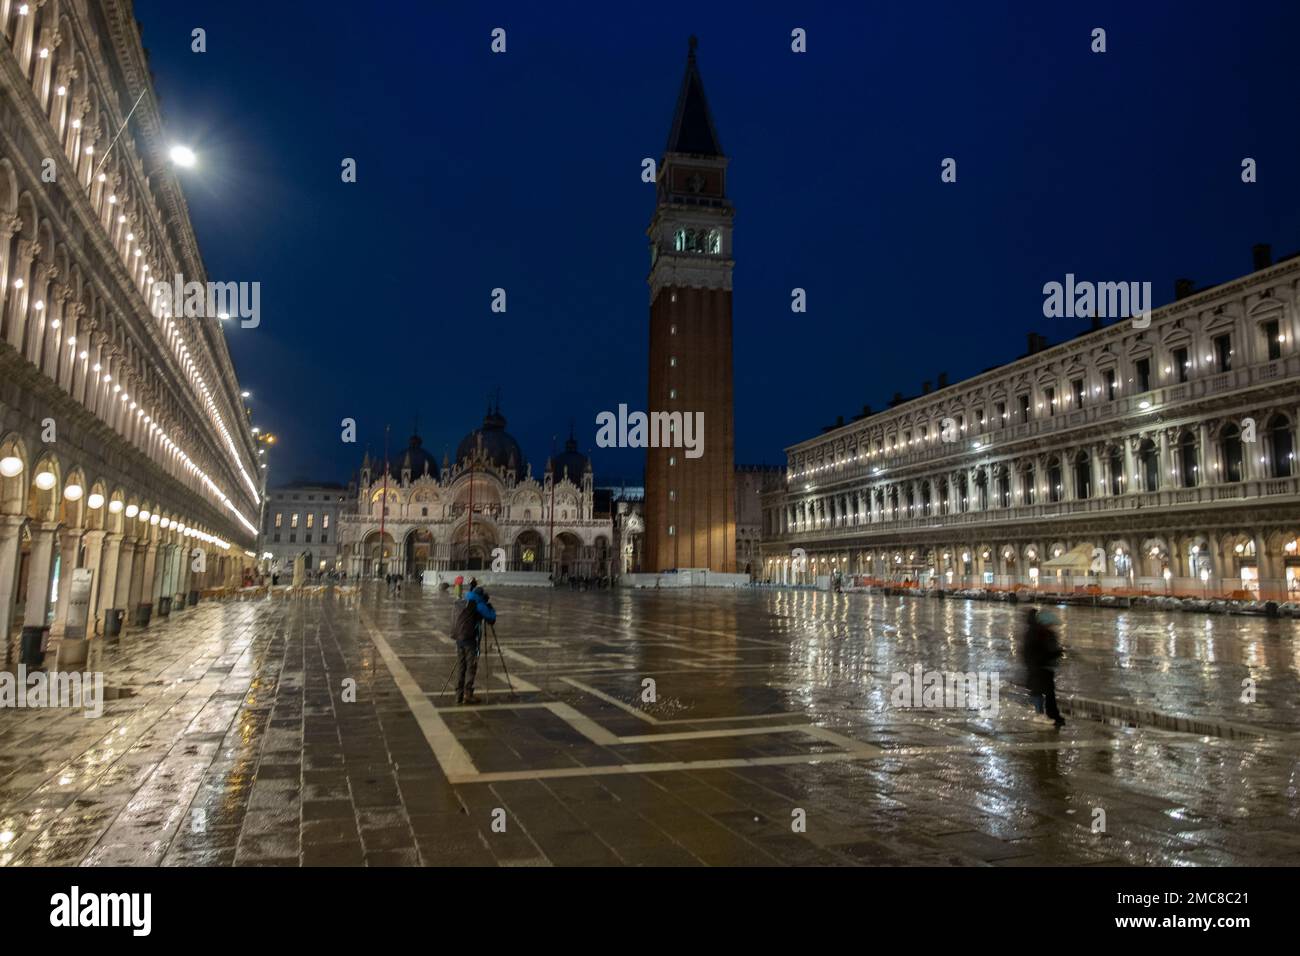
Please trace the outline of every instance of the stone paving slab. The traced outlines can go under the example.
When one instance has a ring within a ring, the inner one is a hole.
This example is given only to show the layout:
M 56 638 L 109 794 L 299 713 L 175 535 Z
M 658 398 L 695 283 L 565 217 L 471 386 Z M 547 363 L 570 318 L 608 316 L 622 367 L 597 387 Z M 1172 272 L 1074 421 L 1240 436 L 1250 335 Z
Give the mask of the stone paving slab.
M 411 587 L 400 599 L 368 587 L 358 603 L 325 598 L 201 605 L 92 649 L 91 663 L 116 693 L 96 719 L 68 709 L 0 710 L 0 865 L 329 866 L 498 865 L 1294 865 L 1300 861 L 1300 801 L 1293 784 L 1300 757 L 1294 622 L 1087 608 L 1064 610 L 1062 692 L 1173 714 L 1253 725 L 1259 736 L 1228 739 L 1089 720 L 1056 729 L 1031 721 L 1015 682 L 1016 609 L 968 602 L 773 591 L 655 593 L 501 591 L 494 596 L 510 686 L 494 652 L 480 664 L 486 707 L 461 709 L 440 693 L 455 655 L 446 635 L 450 598 Z M 927 670 L 986 671 L 1002 674 L 1006 692 L 996 717 L 951 710 L 902 710 L 890 704 L 891 677 L 920 663 Z M 1255 702 L 1240 699 L 1244 678 L 1255 680 Z M 1106 811 L 1106 831 L 1092 831 L 1097 809 Z M 655 700 L 644 699 L 646 678 L 655 681 Z

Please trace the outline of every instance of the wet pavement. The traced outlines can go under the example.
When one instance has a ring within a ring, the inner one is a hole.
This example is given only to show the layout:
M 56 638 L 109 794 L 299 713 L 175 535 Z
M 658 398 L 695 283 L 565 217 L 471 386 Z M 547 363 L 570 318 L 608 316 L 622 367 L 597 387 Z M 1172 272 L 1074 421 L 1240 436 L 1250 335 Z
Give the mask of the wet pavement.
M 451 597 L 414 588 L 398 599 L 373 586 L 357 602 L 324 597 L 201 605 L 94 652 L 112 696 L 97 719 L 67 708 L 0 709 L 0 865 L 1044 865 L 1300 864 L 1300 626 L 1296 622 L 1158 611 L 1062 608 L 1065 658 L 1057 685 L 1076 713 L 1105 706 L 1116 720 L 1071 719 L 1061 731 L 1031 719 L 1013 649 L 1022 611 L 1001 604 L 786 590 L 593 592 L 502 590 L 495 594 L 500 647 L 481 659 L 479 708 L 457 707 L 443 689 L 455 657 L 446 635 Z M 999 678 L 998 712 L 898 707 L 895 676 L 918 666 L 925 672 L 970 672 Z M 1181 718 L 1196 719 L 1199 733 L 1175 731 Z

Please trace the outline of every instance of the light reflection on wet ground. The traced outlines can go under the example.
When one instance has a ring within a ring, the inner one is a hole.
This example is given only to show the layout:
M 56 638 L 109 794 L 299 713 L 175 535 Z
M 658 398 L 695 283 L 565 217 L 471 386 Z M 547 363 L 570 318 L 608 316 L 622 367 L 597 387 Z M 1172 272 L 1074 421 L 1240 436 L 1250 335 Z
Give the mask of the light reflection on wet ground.
M 96 654 L 111 686 L 133 689 L 92 721 L 65 710 L 0 710 L 0 864 L 821 864 L 1295 864 L 1299 859 L 1300 654 L 1294 622 L 1158 611 L 1063 608 L 1061 692 L 1165 714 L 1247 725 L 1258 736 L 1230 739 L 1075 719 L 1060 731 L 1028 719 L 1013 650 L 1023 610 L 1001 604 L 798 591 L 633 592 L 503 591 L 494 596 L 510 678 L 522 691 L 512 701 L 496 658 L 480 682 L 490 706 L 467 711 L 438 696 L 454 658 L 444 639 L 450 598 L 410 589 L 400 600 L 369 590 L 359 610 L 331 599 L 201 606 Z M 996 717 L 951 710 L 901 710 L 891 704 L 891 676 L 920 664 L 925 671 L 996 672 L 1003 692 Z M 473 766 L 449 783 L 411 696 L 437 704 L 436 718 Z M 379 634 L 410 682 L 397 682 L 373 635 Z M 506 813 L 506 833 L 491 830 L 493 810 Z M 356 702 L 344 700 L 344 681 L 355 681 Z M 1254 702 L 1241 699 L 1246 680 L 1253 681 Z

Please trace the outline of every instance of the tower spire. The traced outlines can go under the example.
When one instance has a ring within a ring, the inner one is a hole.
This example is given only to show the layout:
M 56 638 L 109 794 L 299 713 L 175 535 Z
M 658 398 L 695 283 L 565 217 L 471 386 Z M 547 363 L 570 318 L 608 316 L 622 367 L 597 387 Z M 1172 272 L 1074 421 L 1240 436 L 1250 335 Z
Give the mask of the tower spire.
M 690 36 L 687 65 L 679 93 L 666 149 L 667 152 L 722 157 L 723 153 L 706 97 L 696 59 L 697 37 Z

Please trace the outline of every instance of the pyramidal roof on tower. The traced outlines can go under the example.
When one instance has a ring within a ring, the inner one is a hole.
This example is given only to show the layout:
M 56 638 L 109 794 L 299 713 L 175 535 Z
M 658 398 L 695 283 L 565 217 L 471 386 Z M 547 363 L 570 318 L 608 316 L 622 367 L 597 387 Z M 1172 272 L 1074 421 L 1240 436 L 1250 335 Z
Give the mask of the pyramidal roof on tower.
M 689 42 L 688 60 L 680 91 L 666 148 L 667 152 L 714 156 L 723 156 L 722 150 L 705 94 L 696 59 L 697 40 L 693 35 Z

